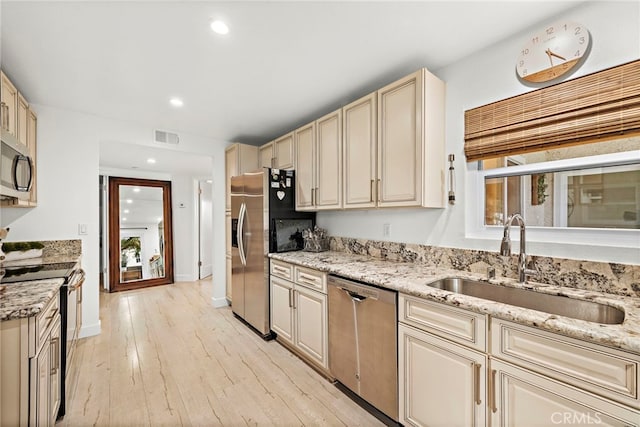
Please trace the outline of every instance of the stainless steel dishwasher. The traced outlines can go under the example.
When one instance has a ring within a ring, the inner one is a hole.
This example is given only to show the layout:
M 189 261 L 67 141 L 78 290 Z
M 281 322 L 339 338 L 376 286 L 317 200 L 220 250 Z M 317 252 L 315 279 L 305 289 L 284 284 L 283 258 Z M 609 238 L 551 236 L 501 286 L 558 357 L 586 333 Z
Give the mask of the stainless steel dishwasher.
M 329 276 L 328 282 L 329 358 L 330 372 L 339 382 L 393 420 L 398 421 L 397 338 L 397 313 L 396 309 L 397 293 L 370 286 L 335 276 Z

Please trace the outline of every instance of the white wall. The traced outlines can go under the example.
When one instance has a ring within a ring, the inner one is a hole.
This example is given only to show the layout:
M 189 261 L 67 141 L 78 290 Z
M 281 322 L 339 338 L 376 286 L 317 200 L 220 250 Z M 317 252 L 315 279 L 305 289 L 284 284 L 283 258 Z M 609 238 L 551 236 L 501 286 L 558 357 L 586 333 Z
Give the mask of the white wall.
M 83 255 L 82 264 L 87 274 L 84 293 L 82 337 L 100 333 L 99 308 L 99 287 L 98 204 L 99 144 L 112 141 L 159 147 L 151 141 L 152 128 L 133 123 L 110 120 L 42 105 L 33 105 L 38 117 L 38 208 L 20 209 L 1 208 L 0 213 L 0 227 L 11 226 L 10 241 L 31 240 L 50 240 L 81 239 Z M 212 244 L 214 259 L 220 258 L 221 262 L 214 271 L 214 287 L 211 294 L 224 296 L 225 271 L 224 260 L 224 149 L 227 143 L 193 135 L 182 133 L 179 147 L 162 147 L 169 149 L 201 154 L 213 157 L 214 168 L 212 173 L 214 181 L 214 222 L 220 231 Z M 88 224 L 88 235 L 78 236 L 78 223 Z M 183 252 L 193 253 L 194 243 L 188 250 Z M 195 216 L 191 216 L 190 223 L 194 224 Z M 183 199 L 178 191 L 178 199 Z
M 362 211 L 328 212 L 318 213 L 318 224 L 328 229 L 331 235 L 374 239 L 496 251 L 499 247 L 499 238 L 486 240 L 468 237 L 470 216 L 475 214 L 474 207 L 468 201 L 473 195 L 474 183 L 469 181 L 476 164 L 466 164 L 464 154 L 464 111 L 473 108 L 536 89 L 525 86 L 518 81 L 515 74 L 515 61 L 519 50 L 529 34 L 545 24 L 564 18 L 582 23 L 589 29 L 592 37 L 592 50 L 585 62 L 571 78 L 587 74 L 640 58 L 640 2 L 587 2 L 579 5 L 562 16 L 550 19 L 475 54 L 452 65 L 433 72 L 447 84 L 446 111 L 446 153 L 456 154 L 457 203 L 444 209 L 393 209 Z M 528 252 L 534 254 L 600 261 L 607 261 L 638 264 L 640 252 L 621 247 L 603 247 L 594 242 L 571 244 L 535 242 L 535 233 L 528 233 Z M 391 224 L 390 237 L 383 237 L 383 224 Z

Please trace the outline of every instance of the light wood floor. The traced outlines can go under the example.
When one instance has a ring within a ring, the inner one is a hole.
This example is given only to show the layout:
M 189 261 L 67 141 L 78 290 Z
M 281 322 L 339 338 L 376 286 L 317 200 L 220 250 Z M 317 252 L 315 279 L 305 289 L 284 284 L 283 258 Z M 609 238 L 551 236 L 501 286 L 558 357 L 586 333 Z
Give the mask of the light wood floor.
M 214 309 L 211 305 L 211 281 L 183 283 L 112 294 L 100 293 L 101 335 L 79 340 L 75 363 L 78 368 L 77 387 L 72 392 L 66 415 L 56 426 L 62 427 L 70 426 L 213 425 L 283 425 L 364 426 L 383 425 L 275 341 L 266 342 L 233 317 L 230 308 Z

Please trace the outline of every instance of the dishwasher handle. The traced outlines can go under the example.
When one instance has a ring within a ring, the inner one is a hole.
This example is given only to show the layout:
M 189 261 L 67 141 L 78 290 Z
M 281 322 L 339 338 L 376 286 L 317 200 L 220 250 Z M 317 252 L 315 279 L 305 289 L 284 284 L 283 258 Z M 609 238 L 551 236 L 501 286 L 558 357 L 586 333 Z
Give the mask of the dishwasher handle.
M 367 299 L 367 297 L 365 296 L 360 295 L 354 292 L 341 287 L 338 287 L 338 289 L 340 289 L 346 292 L 354 302 L 358 303 L 363 301 Z

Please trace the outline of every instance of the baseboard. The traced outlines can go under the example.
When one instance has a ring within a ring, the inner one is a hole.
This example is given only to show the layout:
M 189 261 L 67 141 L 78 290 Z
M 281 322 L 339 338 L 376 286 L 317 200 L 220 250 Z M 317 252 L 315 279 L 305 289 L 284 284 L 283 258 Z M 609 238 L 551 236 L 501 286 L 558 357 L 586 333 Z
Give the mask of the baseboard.
M 229 305 L 227 300 L 226 297 L 219 298 L 213 297 L 212 298 L 212 303 L 215 308 L 219 308 L 228 306 Z
M 83 325 L 79 333 L 79 338 L 83 338 L 98 335 L 101 333 L 101 324 L 99 320 L 97 323 L 90 325 Z
M 197 280 L 198 279 L 193 277 L 195 276 L 188 274 L 176 274 L 174 277 L 174 281 L 177 282 L 189 282 Z

